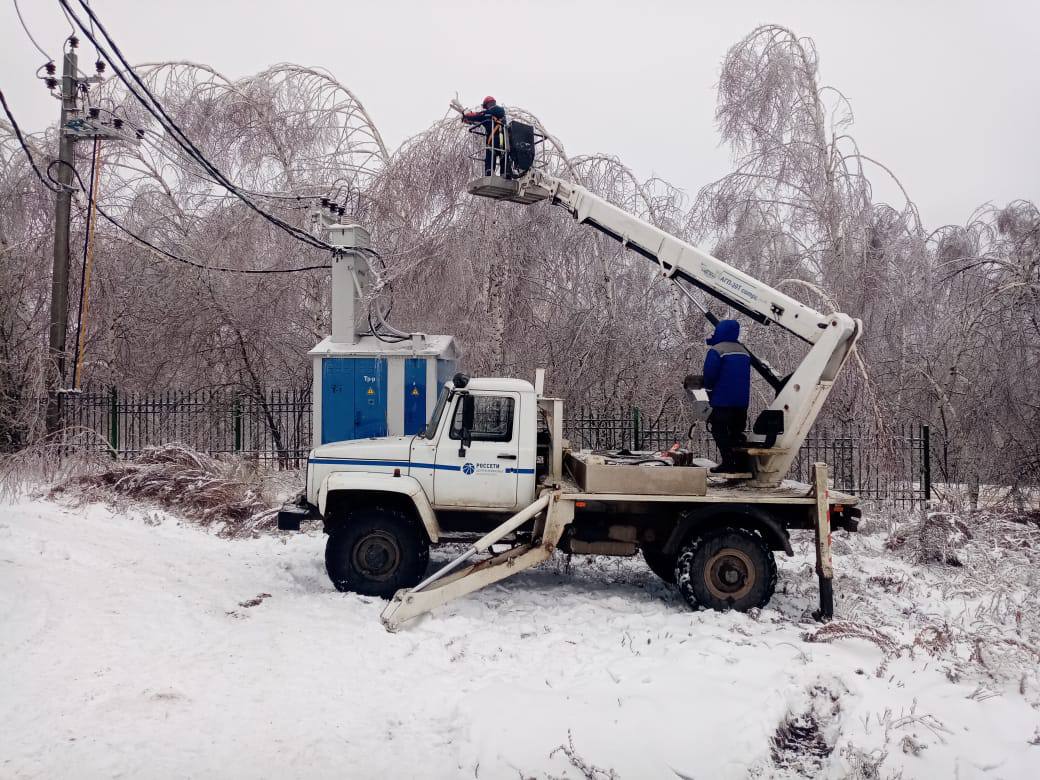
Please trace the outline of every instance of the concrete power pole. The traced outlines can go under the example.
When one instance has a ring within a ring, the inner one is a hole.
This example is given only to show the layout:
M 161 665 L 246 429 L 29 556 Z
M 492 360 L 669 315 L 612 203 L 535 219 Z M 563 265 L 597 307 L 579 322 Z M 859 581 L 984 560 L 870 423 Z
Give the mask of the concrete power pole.
M 49 374 L 49 391 L 46 419 L 47 432 L 52 433 L 60 428 L 62 412 L 62 389 L 64 385 L 65 375 L 68 304 L 68 284 L 70 261 L 70 227 L 75 138 L 68 132 L 67 123 L 77 109 L 78 82 L 77 77 L 77 57 L 74 46 L 70 45 L 64 55 L 63 71 L 61 85 L 61 112 L 59 128 L 59 148 L 57 180 L 62 187 L 56 196 L 49 339 L 49 357 L 52 368 Z

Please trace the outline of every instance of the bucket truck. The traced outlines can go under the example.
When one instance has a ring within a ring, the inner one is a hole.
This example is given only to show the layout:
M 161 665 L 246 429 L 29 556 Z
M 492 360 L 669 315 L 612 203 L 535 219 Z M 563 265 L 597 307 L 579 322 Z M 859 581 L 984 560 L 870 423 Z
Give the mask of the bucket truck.
M 652 571 L 677 586 L 691 607 L 746 610 L 766 605 L 778 579 L 774 551 L 792 553 L 789 531 L 804 528 L 815 532 L 821 620 L 833 615 L 830 529 L 856 530 L 859 514 L 855 497 L 828 488 L 826 464 L 815 463 L 811 485 L 785 479 L 799 450 L 860 333 L 860 322 L 842 313 L 823 314 L 572 183 L 529 167 L 518 174 L 508 178 L 493 176 L 473 180 L 468 189 L 472 195 L 527 205 L 545 203 L 562 207 L 579 223 L 595 228 L 655 264 L 662 275 L 677 284 L 694 286 L 762 325 L 777 325 L 809 346 L 793 373 L 780 378 L 766 362 L 753 358 L 753 364 L 777 394 L 756 420 L 744 448 L 752 471 L 742 479 L 717 478 L 702 467 L 613 465 L 571 450 L 563 435 L 563 401 L 545 396 L 543 370 L 532 382 L 510 378 L 469 378 L 459 373 L 445 384 L 425 430 L 415 435 L 321 445 L 309 454 L 305 493 L 279 514 L 279 528 L 293 531 L 308 514 L 320 516 L 327 534 L 326 567 L 336 588 L 391 598 L 381 617 L 388 631 L 447 602 L 537 565 L 555 554 L 642 555 Z M 484 533 L 459 556 L 427 577 L 429 545 Z

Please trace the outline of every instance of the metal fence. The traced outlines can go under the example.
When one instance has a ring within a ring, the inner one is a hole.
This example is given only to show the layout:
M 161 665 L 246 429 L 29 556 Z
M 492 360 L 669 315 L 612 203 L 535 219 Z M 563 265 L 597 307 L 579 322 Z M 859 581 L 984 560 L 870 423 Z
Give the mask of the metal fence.
M 98 435 L 98 449 L 111 449 L 117 457 L 132 457 L 148 446 L 177 442 L 211 454 L 238 453 L 280 468 L 302 467 L 311 446 L 311 392 L 307 389 L 270 390 L 249 395 L 227 390 L 174 391 L 137 393 L 110 390 L 65 395 L 62 412 L 66 428 L 88 428 Z M 928 425 L 902 424 L 882 433 L 857 423 L 835 425 L 817 424 L 802 446 L 790 476 L 808 481 L 812 463 L 820 460 L 829 464 L 835 488 L 856 494 L 864 499 L 913 506 L 931 497 L 930 435 Z M 664 415 L 650 420 L 637 408 L 617 410 L 580 409 L 564 420 L 565 435 L 576 448 L 663 450 L 678 442 L 686 446 L 691 432 L 687 421 L 680 415 Z M 702 424 L 692 429 L 692 449 L 717 461 L 715 444 Z
M 864 499 L 914 507 L 931 497 L 930 429 L 928 425 L 907 423 L 894 425 L 882 432 L 856 423 L 820 424 L 814 427 L 801 448 L 791 472 L 791 477 L 807 481 L 811 479 L 812 463 L 822 461 L 829 465 L 834 488 L 852 493 Z M 565 432 L 573 446 L 580 448 L 609 449 L 665 450 L 677 442 L 717 461 L 717 449 L 705 425 L 696 425 L 691 431 L 687 420 L 680 416 L 666 415 L 650 420 L 637 407 L 629 410 L 614 410 L 606 413 L 584 410 L 564 421 Z
M 261 394 L 249 395 L 227 390 L 172 391 L 135 393 L 111 389 L 101 392 L 89 392 L 65 395 L 62 407 L 65 428 L 86 428 L 95 431 L 118 457 L 132 457 L 148 446 L 177 442 L 211 454 L 239 453 L 285 469 L 302 466 L 311 447 L 311 394 L 309 389 L 269 390 Z

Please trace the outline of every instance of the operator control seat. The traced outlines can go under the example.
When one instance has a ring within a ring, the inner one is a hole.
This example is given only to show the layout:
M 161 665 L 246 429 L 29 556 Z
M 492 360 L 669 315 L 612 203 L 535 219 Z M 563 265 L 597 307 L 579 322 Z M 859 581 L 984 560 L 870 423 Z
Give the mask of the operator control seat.
M 784 431 L 784 415 L 782 410 L 766 409 L 760 413 L 753 424 L 752 435 L 747 438 L 746 444 L 739 446 L 738 449 L 746 450 L 753 450 L 774 449 L 777 439 Z

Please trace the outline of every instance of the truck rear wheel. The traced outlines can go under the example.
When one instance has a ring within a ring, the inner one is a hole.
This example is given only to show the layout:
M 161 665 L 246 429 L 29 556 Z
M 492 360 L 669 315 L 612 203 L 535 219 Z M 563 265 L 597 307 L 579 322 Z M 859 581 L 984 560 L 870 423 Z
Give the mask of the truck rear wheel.
M 675 573 L 677 558 L 674 554 L 670 554 L 658 551 L 643 549 L 642 552 L 644 559 L 649 569 L 664 581 L 670 584 L 675 584 L 676 580 Z
M 325 558 L 327 572 L 334 586 L 340 591 L 390 598 L 398 589 L 412 587 L 420 581 L 428 566 L 429 544 L 424 534 L 404 513 L 396 509 L 374 506 L 354 510 L 329 536 L 326 547 Z
M 683 596 L 693 609 L 706 608 L 722 611 L 729 610 L 745 611 L 766 605 L 774 592 L 777 578 L 776 561 L 764 538 L 745 528 L 723 528 L 692 539 L 681 550 L 676 567 L 678 585 Z

